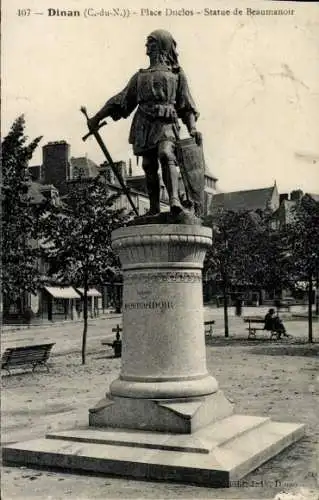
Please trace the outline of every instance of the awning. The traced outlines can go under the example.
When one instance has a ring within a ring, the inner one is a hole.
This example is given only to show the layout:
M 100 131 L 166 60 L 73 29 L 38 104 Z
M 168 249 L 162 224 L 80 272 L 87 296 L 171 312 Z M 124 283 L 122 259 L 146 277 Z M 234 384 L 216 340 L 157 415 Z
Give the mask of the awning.
M 77 293 L 73 287 L 50 287 L 44 286 L 45 290 L 53 297 L 55 298 L 70 299 L 77 299 L 81 298 L 79 294 Z
M 102 297 L 102 295 L 99 291 L 94 288 L 90 288 L 87 293 L 87 296 L 90 297 Z M 83 297 L 84 293 L 84 288 L 77 288 L 77 290 Z

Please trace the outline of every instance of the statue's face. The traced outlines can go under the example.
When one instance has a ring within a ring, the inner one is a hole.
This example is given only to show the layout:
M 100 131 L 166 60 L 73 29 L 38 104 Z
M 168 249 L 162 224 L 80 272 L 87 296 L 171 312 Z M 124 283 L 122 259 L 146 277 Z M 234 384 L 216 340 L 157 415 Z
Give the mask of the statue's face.
M 150 37 L 148 37 L 146 43 L 146 54 L 150 56 L 152 54 L 157 54 L 159 51 L 158 43 L 157 42 L 154 38 Z

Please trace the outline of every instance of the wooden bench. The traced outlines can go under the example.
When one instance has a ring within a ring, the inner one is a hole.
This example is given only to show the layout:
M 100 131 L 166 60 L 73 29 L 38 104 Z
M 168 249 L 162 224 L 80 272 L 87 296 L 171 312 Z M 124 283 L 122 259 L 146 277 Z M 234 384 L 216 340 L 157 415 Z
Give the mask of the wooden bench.
M 259 331 L 269 332 L 270 334 L 270 340 L 274 338 L 274 336 L 277 340 L 279 337 L 278 333 L 275 331 L 269 330 L 265 330 L 264 328 L 264 324 L 265 322 L 263 318 L 253 317 L 245 317 L 244 320 L 245 323 L 248 323 L 248 339 L 256 339 L 256 332 Z M 254 326 L 254 324 L 257 325 L 263 325 L 261 326 Z
M 208 320 L 210 321 L 205 321 L 204 324 L 205 336 L 212 337 L 213 333 L 213 326 L 215 323 L 215 321 L 213 320 Z
M 11 375 L 10 368 L 19 368 L 23 366 L 31 365 L 33 372 L 38 365 L 45 366 L 49 372 L 49 368 L 46 363 L 50 355 L 51 350 L 55 343 L 50 343 L 48 344 L 32 345 L 20 347 L 7 348 L 2 356 L 1 363 L 1 369 L 7 370 Z

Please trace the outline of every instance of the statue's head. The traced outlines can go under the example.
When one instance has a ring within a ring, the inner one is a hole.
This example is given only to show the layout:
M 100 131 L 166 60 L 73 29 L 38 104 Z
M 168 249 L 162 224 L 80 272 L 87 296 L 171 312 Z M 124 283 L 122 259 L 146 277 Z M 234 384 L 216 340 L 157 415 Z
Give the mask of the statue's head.
M 147 50 L 146 53 L 150 56 L 154 55 L 158 56 L 159 61 L 168 64 L 174 68 L 178 67 L 178 54 L 176 48 L 176 42 L 172 36 L 168 31 L 164 30 L 154 30 L 147 38 L 146 46 Z

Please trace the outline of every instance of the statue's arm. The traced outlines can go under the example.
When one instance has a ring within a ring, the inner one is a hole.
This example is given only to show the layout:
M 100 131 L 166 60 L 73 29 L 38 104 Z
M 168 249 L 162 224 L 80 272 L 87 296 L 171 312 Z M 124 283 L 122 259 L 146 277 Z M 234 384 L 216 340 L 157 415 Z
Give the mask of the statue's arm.
M 197 121 L 196 115 L 192 112 L 187 112 L 189 113 L 185 113 L 182 119 L 182 120 L 186 127 L 190 135 L 192 135 L 192 131 L 196 131 L 196 119 Z
M 137 105 L 137 82 L 138 74 L 136 73 L 130 80 L 125 88 L 119 93 L 114 96 L 108 100 L 102 108 L 90 119 L 90 126 L 93 128 L 97 127 L 100 121 L 105 118 L 110 117 L 114 120 L 118 120 L 122 118 L 126 118 L 130 115 Z
M 201 133 L 196 130 L 196 124 L 199 114 L 189 88 L 186 76 L 183 70 L 181 68 L 179 71 L 179 80 L 177 93 L 176 108 L 178 116 L 182 120 L 186 127 L 190 135 L 195 138 L 196 141 L 199 145 L 202 141 Z

